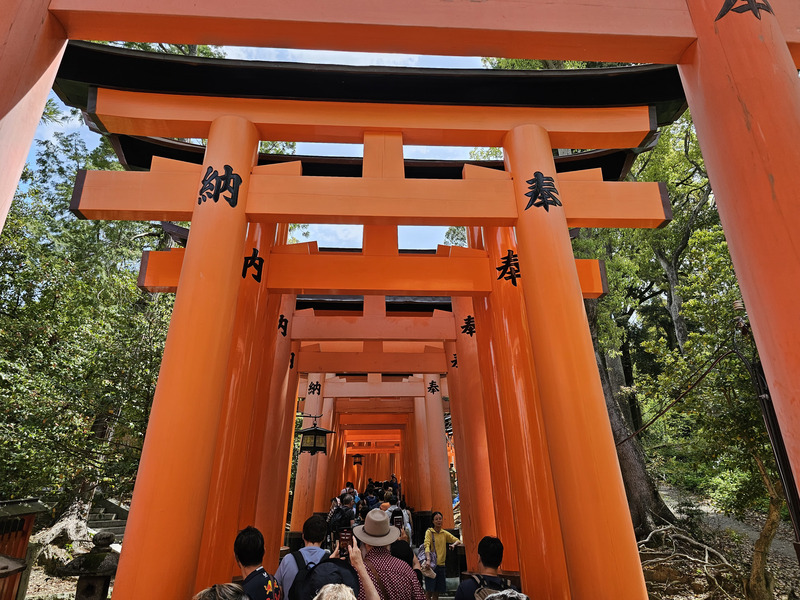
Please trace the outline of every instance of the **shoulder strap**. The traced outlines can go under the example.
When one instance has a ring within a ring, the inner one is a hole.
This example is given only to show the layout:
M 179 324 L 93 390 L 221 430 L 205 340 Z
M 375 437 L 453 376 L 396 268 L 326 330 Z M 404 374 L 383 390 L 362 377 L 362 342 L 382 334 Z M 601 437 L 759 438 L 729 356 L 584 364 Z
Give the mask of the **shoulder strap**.
M 298 570 L 299 571 L 304 569 L 307 565 L 307 564 L 301 552 L 298 550 L 291 553 L 291 554 L 295 560 Z
M 383 600 L 389 600 L 390 596 L 384 582 L 371 563 L 367 561 L 363 561 L 366 567 L 370 574 L 371 578 L 377 582 L 379 590 L 380 595 Z

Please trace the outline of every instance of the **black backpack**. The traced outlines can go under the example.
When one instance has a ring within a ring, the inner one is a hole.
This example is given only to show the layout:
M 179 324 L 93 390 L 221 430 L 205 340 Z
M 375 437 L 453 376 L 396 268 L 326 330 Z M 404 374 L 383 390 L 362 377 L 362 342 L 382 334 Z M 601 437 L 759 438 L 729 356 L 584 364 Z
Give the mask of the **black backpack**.
M 501 579 L 500 583 L 486 579 L 483 575 L 475 574 L 471 576 L 477 586 L 474 596 L 474 600 L 484 600 L 489 596 L 497 592 L 512 588 L 512 583 L 506 579 Z
M 335 536 L 341 528 L 350 526 L 352 512 L 351 509 L 343 507 L 337 507 L 334 512 L 330 520 L 328 528 L 328 533 L 335 537 Z
M 300 590 L 304 581 L 306 580 L 311 569 L 315 567 L 317 563 L 306 563 L 302 554 L 299 550 L 291 553 L 297 565 L 297 573 L 290 588 L 287 593 L 289 600 L 300 600 Z M 326 550 L 324 561 L 328 554 Z
M 312 600 L 323 586 L 327 584 L 343 584 L 349 586 L 357 597 L 360 590 L 358 575 L 347 560 L 326 558 L 306 571 L 305 577 L 297 586 L 293 583 L 292 590 L 298 587 L 297 596 L 298 600 Z

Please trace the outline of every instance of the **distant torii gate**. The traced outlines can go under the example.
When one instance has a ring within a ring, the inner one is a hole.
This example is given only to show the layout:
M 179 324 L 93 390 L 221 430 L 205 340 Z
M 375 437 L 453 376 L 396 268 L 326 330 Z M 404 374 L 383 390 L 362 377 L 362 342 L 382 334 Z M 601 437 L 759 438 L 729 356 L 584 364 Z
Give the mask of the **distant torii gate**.
M 14 0 L 0 22 L 5 36 L 0 52 L 0 159 L 6 167 L 0 178 L 0 193 L 6 210 L 67 38 L 251 44 L 362 50 L 668 62 L 678 63 L 790 459 L 800 473 L 800 346 L 800 322 L 793 302 L 800 291 L 796 190 L 800 188 L 796 143 L 800 136 L 800 92 L 795 63 L 800 61 L 800 5 L 790 0 L 644 0 L 635 4 L 612 0 L 589 6 L 580 0 L 443 4 L 429 0 L 413 0 L 397 8 L 358 0 L 323 6 L 309 0 L 284 5 L 240 3 L 232 7 L 207 0 L 154 5 L 138 0 L 121 0 L 109 8 L 105 0 Z M 191 443 L 169 448 L 168 441 L 191 412 L 199 439 L 213 438 L 227 382 L 240 381 L 226 371 L 229 343 L 235 327 L 248 339 L 266 331 L 244 331 L 250 321 L 236 321 L 235 315 L 269 308 L 264 285 L 250 292 L 239 291 L 242 250 L 256 247 L 265 259 L 276 238 L 269 225 L 254 226 L 246 243 L 247 220 L 271 220 L 255 217 L 258 168 L 252 167 L 257 139 L 296 138 L 289 123 L 264 125 L 264 114 L 245 100 L 220 104 L 137 97 L 115 92 L 97 94 L 97 115 L 112 130 L 210 139 L 203 168 L 229 166 L 241 179 L 238 206 L 206 202 L 193 210 L 192 238 L 181 268 L 181 278 L 135 499 L 150 511 L 132 511 L 132 533 L 122 559 L 115 598 L 148 595 L 155 580 L 166 597 L 184 597 L 191 589 L 205 511 L 198 507 L 178 516 L 156 499 L 183 483 L 179 493 L 205 497 L 212 477 L 213 449 Z M 582 402 L 580 417 L 595 425 L 606 420 L 586 330 L 567 232 L 566 210 L 525 211 L 526 179 L 539 172 L 567 195 L 552 165 L 551 146 L 586 147 L 587 139 L 579 140 L 543 113 L 503 124 L 481 134 L 442 136 L 438 125 L 426 130 L 417 119 L 388 121 L 376 112 L 369 124 L 320 122 L 314 130 L 321 139 L 360 139 L 365 130 L 385 133 L 386 147 L 375 156 L 398 155 L 399 130 L 407 143 L 504 145 L 519 220 L 471 233 L 476 249 L 482 242 L 489 256 L 503 256 L 511 239 L 502 229 L 515 223 L 519 261 L 526 274 L 520 281 L 527 319 L 500 289 L 474 317 L 488 317 L 494 335 L 507 326 L 494 351 L 501 357 L 509 338 L 531 329 L 537 334 L 524 337 L 536 357 L 535 371 L 549 446 L 569 572 L 569 591 L 553 568 L 551 580 L 538 582 L 537 591 L 549 597 L 645 597 L 621 486 L 612 492 L 594 482 L 619 480 L 608 431 L 586 429 L 586 437 L 566 434 L 577 422 L 566 400 Z M 316 261 L 316 273 L 323 279 L 333 266 L 351 274 L 350 293 L 386 293 L 358 282 L 351 269 L 369 268 L 380 279 L 388 263 L 369 256 L 381 247 L 365 234 L 364 260 L 355 267 L 347 257 Z M 264 364 L 271 394 L 286 396 L 291 387 L 290 344 L 271 340 L 276 360 Z M 148 531 L 146 519 L 166 522 L 168 510 L 172 528 L 190 550 L 174 559 L 161 552 L 161 532 Z M 452 294 L 484 295 L 494 283 L 468 276 Z M 617 119 L 598 142 L 597 132 L 587 146 L 633 145 L 613 135 L 622 124 Z M 397 260 L 398 273 L 417 290 L 430 290 L 412 275 L 418 265 Z M 511 472 L 520 465 L 508 463 L 513 496 L 535 479 Z M 291 427 L 289 408 L 269 413 L 277 432 Z M 402 196 L 422 200 L 410 209 L 433 209 L 423 192 L 403 186 Z M 196 411 L 169 405 L 171 397 L 197 400 Z M 282 188 L 310 200 L 315 192 L 300 185 Z M 271 458 L 267 442 L 251 444 L 252 452 Z M 190 482 L 179 469 L 202 462 Z M 604 522 L 588 531 L 578 514 Z M 384 214 L 369 214 L 376 226 L 387 226 Z M 595 458 L 580 474 L 579 456 Z M 535 402 L 513 412 L 538 410 Z M 625 120 L 637 129 L 635 111 Z M 303 290 L 302 276 L 289 291 Z M 396 107 L 393 120 L 404 114 L 404 107 Z M 363 104 L 352 116 L 365 118 Z M 458 119 L 450 106 L 445 120 Z

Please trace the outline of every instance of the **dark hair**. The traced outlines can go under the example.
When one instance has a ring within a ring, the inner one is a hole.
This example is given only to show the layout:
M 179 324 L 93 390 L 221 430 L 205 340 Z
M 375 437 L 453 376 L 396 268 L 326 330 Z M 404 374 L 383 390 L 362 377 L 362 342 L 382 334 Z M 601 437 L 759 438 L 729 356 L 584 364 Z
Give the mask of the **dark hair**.
M 389 499 L 390 506 L 391 505 L 397 505 L 398 499 L 396 495 L 392 494 Z
M 304 540 L 311 543 L 319 543 L 325 540 L 327 532 L 327 523 L 325 519 L 318 515 L 313 515 L 304 522 L 302 530 L 302 535 Z
M 433 511 L 431 517 L 431 519 L 435 518 L 436 515 L 439 515 L 443 517 L 443 514 L 439 511 Z
M 237 534 L 234 544 L 234 553 L 237 560 L 242 566 L 257 566 L 261 565 L 265 551 L 264 546 L 264 538 L 260 531 L 254 527 L 248 526 Z
M 359 515 L 361 517 L 362 521 L 366 519 L 366 517 L 370 510 L 369 506 L 365 504 L 360 508 Z
M 497 537 L 486 536 L 481 539 L 478 545 L 478 554 L 484 566 L 491 568 L 498 568 L 502 561 L 503 557 L 503 544 Z
M 400 500 L 399 507 L 401 509 L 406 509 L 407 507 L 405 500 Z
M 408 542 L 407 541 L 398 539 L 390 545 L 390 551 L 391 555 L 407 563 L 413 567 L 413 552 Z
M 352 488 L 354 486 L 353 482 L 349 481 L 347 481 L 345 487 L 348 488 Z

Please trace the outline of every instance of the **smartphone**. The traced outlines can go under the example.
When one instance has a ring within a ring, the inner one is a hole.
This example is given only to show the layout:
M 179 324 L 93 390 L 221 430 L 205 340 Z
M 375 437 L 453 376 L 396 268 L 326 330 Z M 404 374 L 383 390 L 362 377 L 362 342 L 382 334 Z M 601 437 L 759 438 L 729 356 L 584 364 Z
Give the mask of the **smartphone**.
M 352 544 L 353 538 L 353 533 L 352 528 L 341 528 L 338 535 L 339 547 L 339 554 L 341 558 L 349 558 L 349 549 Z
M 403 529 L 403 522 L 404 520 L 402 516 L 397 516 L 393 517 L 393 522 L 394 526 L 395 526 L 402 531 Z

